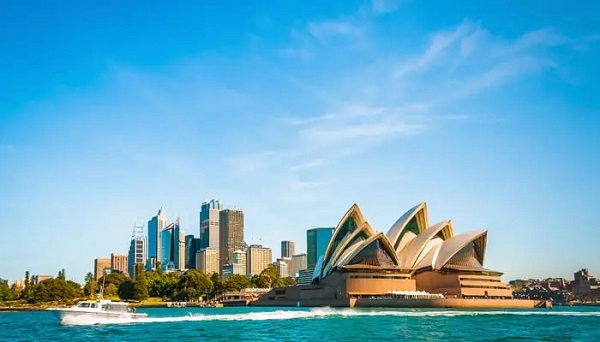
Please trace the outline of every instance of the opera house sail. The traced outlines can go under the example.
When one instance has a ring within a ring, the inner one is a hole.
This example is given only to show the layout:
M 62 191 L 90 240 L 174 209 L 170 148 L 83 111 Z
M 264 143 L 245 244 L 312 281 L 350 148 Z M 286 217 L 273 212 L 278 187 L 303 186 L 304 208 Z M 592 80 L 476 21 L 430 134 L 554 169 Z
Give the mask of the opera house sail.
M 501 272 L 484 268 L 487 238 L 487 231 L 470 232 L 456 235 L 451 221 L 447 220 L 431 225 L 428 221 L 427 204 L 423 202 L 404 213 L 391 227 L 386 234 L 377 232 L 365 219 L 358 205 L 352 205 L 335 228 L 324 255 L 316 264 L 312 284 L 272 289 L 252 305 L 335 306 L 445 307 L 524 308 L 540 306 L 546 304 L 538 301 L 512 299 L 512 293 L 509 286 L 501 281 Z

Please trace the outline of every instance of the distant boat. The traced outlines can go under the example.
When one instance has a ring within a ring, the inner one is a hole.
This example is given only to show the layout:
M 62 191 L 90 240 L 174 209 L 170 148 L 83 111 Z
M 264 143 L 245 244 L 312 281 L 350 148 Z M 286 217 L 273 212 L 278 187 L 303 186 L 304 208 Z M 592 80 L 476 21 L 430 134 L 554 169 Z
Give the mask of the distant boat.
M 125 302 L 115 302 L 103 299 L 101 295 L 97 295 L 99 299 L 95 300 L 80 301 L 74 306 L 66 308 L 50 308 L 47 310 L 55 311 L 62 324 L 94 324 L 133 320 L 137 319 L 146 318 L 148 314 L 142 313 L 136 313 L 134 308 Z
M 167 302 L 167 307 L 170 308 L 186 308 L 187 306 L 187 302 Z

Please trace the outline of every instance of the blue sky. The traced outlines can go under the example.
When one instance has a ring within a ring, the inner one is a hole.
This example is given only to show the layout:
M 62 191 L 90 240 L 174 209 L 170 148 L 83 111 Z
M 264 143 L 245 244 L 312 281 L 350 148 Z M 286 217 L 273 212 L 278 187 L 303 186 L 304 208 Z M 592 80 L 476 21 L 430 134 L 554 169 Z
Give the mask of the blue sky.
M 451 218 L 456 232 L 489 229 L 486 267 L 505 271 L 505 278 L 560 276 L 569 278 L 583 266 L 600 277 L 598 206 L 600 190 L 600 86 L 600 29 L 597 2 L 537 1 L 374 1 L 266 1 L 156 2 L 142 6 L 135 2 L 107 1 L 101 4 L 5 1 L 0 4 L 0 258 L 0 278 L 17 279 L 28 269 L 34 274 L 53 274 L 66 267 L 67 277 L 79 280 L 92 268 L 94 258 L 126 251 L 134 222 L 146 222 L 163 205 L 170 220 L 180 215 L 184 231 L 198 235 L 198 213 L 202 199 L 215 198 L 245 211 L 247 242 L 262 242 L 279 254 L 279 242 L 284 239 L 296 240 L 298 251 L 305 251 L 305 229 L 317 226 L 333 226 L 355 201 L 376 230 L 385 231 L 406 210 L 423 200 L 428 202 L 431 223 Z

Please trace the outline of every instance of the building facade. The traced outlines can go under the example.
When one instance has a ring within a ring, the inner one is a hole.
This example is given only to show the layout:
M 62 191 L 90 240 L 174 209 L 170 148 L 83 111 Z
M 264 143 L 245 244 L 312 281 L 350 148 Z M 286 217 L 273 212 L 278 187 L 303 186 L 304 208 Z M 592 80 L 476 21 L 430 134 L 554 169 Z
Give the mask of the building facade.
M 275 267 L 282 278 L 285 278 L 289 276 L 288 271 L 288 263 L 281 259 L 278 259 L 274 264 Z
M 221 201 L 212 199 L 212 200 L 203 202 L 201 206 L 200 217 L 200 248 L 205 248 L 210 247 L 219 249 L 219 213 L 222 208 Z
M 324 255 L 327 248 L 329 242 L 333 234 L 334 228 L 332 227 L 320 227 L 320 228 L 307 229 L 307 269 L 313 270 L 315 267 L 319 258 Z
M 299 254 L 297 254 L 292 256 L 291 261 L 291 265 L 289 271 L 289 275 L 291 276 L 298 277 L 301 270 L 303 270 L 307 269 L 307 254 L 303 253 Z
M 143 232 L 143 226 L 135 226 L 133 231 L 132 238 L 130 244 L 128 256 L 128 273 L 130 277 L 135 278 L 135 265 L 141 263 L 143 266 L 146 262 L 147 258 L 147 241 L 146 237 Z
M 291 258 L 295 253 L 295 242 L 293 241 L 281 241 L 281 258 Z
M 111 268 L 111 259 L 109 258 L 98 258 L 94 260 L 94 276 L 95 280 L 96 280 L 100 279 L 103 275 L 104 271 L 106 270 L 110 272 Z
M 181 270 L 185 269 L 185 233 L 180 229 L 179 218 L 175 222 L 170 224 L 161 231 L 161 266 L 163 270 L 172 270 L 177 269 Z
M 127 275 L 128 275 L 128 255 L 124 253 L 112 253 L 111 256 L 111 272 L 115 272 L 120 273 Z
M 272 250 L 261 245 L 252 245 L 247 248 L 247 255 L 246 259 L 247 265 L 247 276 L 251 276 L 260 274 L 261 272 L 272 264 Z
M 243 249 L 244 245 L 244 216 L 242 210 L 232 209 L 225 209 L 220 211 L 219 222 L 219 234 L 220 238 L 219 253 L 219 269 L 222 269 L 225 264 L 231 264 L 233 259 L 233 253 L 234 251 Z
M 600 281 L 591 275 L 589 273 L 588 269 L 582 269 L 574 274 L 574 280 L 572 286 L 573 293 L 579 296 L 585 300 L 596 300 L 600 298 Z
M 484 268 L 487 239 L 487 231 L 476 231 L 455 235 L 451 220 L 446 220 L 432 225 L 428 223 L 427 203 L 420 203 L 403 214 L 386 233 L 376 232 L 364 218 L 359 206 L 354 204 L 341 219 L 328 242 L 325 251 L 316 263 L 310 284 L 274 289 L 253 304 L 260 305 L 350 306 L 391 307 L 398 306 L 486 308 L 532 308 L 547 304 L 541 301 L 513 299 L 511 288 L 500 279 L 502 273 Z M 301 270 L 299 284 L 307 284 L 309 272 Z M 319 254 L 315 250 L 309 243 L 309 256 Z
M 219 273 L 218 256 L 218 248 L 208 247 L 207 248 L 203 248 L 199 250 L 196 254 L 196 266 L 199 271 L 210 276 L 214 273 Z
M 197 252 L 200 248 L 200 239 L 193 236 L 195 235 L 185 235 L 185 269 L 196 269 L 196 260 L 195 256 Z
M 161 207 L 157 215 L 153 217 L 148 223 L 148 240 L 147 238 L 148 247 L 147 258 L 154 258 L 159 261 L 162 260 L 161 251 L 161 234 L 162 230 L 166 227 L 168 223 L 166 215 L 163 208 Z

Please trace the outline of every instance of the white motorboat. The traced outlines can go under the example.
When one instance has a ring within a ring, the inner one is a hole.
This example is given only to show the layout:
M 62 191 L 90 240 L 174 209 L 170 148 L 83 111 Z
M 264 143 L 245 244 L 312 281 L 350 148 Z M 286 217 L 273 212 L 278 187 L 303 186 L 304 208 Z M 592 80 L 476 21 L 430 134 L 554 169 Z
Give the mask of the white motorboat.
M 123 302 L 115 302 L 103 299 L 101 295 L 98 295 L 98 300 L 79 301 L 75 306 L 64 308 L 50 308 L 47 310 L 52 310 L 56 312 L 62 324 L 96 324 L 116 322 L 126 322 L 147 317 L 146 313 L 136 313 L 134 308 L 130 307 L 129 303 Z

